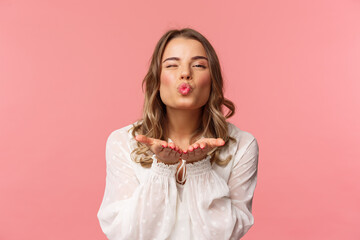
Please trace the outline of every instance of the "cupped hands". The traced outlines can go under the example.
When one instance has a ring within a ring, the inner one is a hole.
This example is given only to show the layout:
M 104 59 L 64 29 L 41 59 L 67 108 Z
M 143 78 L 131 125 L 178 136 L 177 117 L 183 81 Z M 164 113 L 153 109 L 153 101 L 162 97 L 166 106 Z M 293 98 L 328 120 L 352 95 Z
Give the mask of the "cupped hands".
M 172 142 L 166 142 L 166 141 L 148 137 L 144 135 L 138 135 L 134 138 L 138 141 L 148 146 L 151 151 L 155 154 L 158 161 L 162 162 L 166 164 L 174 164 L 178 163 L 180 158 L 184 159 L 187 163 L 191 163 L 196 162 L 205 158 L 209 152 L 213 150 L 216 147 L 224 146 L 225 142 L 222 138 L 203 138 L 188 146 L 187 150 L 183 150 Z

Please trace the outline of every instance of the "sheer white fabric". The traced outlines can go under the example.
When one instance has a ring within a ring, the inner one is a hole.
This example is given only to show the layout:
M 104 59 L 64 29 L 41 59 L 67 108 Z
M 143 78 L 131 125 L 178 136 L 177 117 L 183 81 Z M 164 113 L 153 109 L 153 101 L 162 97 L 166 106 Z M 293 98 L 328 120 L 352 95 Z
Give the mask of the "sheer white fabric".
M 187 171 L 187 179 L 184 185 L 177 184 L 175 180 L 176 165 L 168 165 L 157 162 L 155 157 L 151 168 L 144 168 L 130 159 L 130 151 L 135 147 L 136 141 L 128 130 L 133 126 L 131 125 L 115 130 L 109 136 L 106 143 L 106 185 L 103 199 L 97 215 L 101 228 L 109 240 L 135 239 L 240 239 L 254 225 L 254 218 L 252 214 L 252 201 L 257 181 L 258 158 L 259 150 L 257 140 L 251 133 L 241 130 L 232 124 L 228 122 L 229 134 L 238 141 L 221 150 L 220 156 L 223 160 L 229 155 L 233 156 L 231 160 L 227 166 L 210 165 L 209 157 L 195 163 L 186 165 Z

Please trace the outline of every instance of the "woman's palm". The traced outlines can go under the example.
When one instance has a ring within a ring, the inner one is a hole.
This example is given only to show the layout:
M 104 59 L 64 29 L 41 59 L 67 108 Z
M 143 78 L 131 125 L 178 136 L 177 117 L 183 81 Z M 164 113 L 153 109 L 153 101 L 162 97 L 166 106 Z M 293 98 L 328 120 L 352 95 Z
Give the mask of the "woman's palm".
M 163 140 L 152 138 L 147 137 L 144 135 L 137 135 L 135 139 L 138 141 L 143 143 L 147 145 L 160 161 L 169 164 L 173 164 L 178 162 L 180 157 L 185 160 L 189 163 L 195 162 L 201 160 L 206 157 L 207 153 L 211 151 L 215 147 L 223 146 L 226 142 L 220 138 L 214 139 L 216 138 L 203 138 L 197 141 L 191 145 L 185 150 L 183 150 L 176 145 L 172 142 L 169 143 Z
M 148 146 L 151 151 L 155 154 L 157 159 L 161 162 L 163 162 L 167 164 L 174 164 L 178 162 L 182 152 L 180 148 L 178 147 L 173 143 L 169 143 L 165 141 L 158 139 L 147 137 L 144 135 L 137 135 L 135 139 L 140 142 L 143 143 Z
M 214 149 L 216 147 L 224 146 L 225 142 L 223 139 L 219 138 L 215 139 L 216 138 L 203 138 L 190 145 L 186 151 L 183 151 L 183 154 L 180 156 L 189 163 L 195 162 L 201 160 L 207 156 L 207 153 Z

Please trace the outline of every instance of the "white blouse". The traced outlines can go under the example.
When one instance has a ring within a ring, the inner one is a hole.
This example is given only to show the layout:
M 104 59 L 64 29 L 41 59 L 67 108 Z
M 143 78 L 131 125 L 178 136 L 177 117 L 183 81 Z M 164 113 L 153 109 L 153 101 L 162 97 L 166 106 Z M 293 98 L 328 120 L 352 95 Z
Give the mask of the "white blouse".
M 163 163 L 158 163 L 155 157 L 151 168 L 145 168 L 130 158 L 130 153 L 136 146 L 136 141 L 128 131 L 132 126 L 131 124 L 112 132 L 109 136 L 106 143 L 106 185 L 103 199 L 97 215 L 101 228 L 109 240 L 132 239 L 172 239 L 218 239 L 239 239 L 246 234 L 254 223 L 254 218 L 252 214 L 252 201 L 257 181 L 258 154 L 259 150 L 257 140 L 251 133 L 241 130 L 232 124 L 228 122 L 229 135 L 235 138 L 237 142 L 229 141 L 229 147 L 220 150 L 220 158 L 225 159 L 230 153 L 233 157 L 226 166 L 220 166 L 215 163 L 211 164 L 209 158 L 190 164 L 186 164 L 187 179 L 184 185 L 178 184 L 175 179 L 176 165 L 167 165 Z

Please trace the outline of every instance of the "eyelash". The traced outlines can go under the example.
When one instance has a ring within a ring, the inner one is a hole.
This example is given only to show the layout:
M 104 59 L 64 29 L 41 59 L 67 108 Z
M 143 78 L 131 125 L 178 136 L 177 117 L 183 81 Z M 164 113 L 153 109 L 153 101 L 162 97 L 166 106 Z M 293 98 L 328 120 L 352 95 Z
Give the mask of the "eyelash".
M 203 65 L 198 65 L 200 64 L 196 65 L 193 66 L 197 66 L 201 66 L 200 67 L 205 69 L 206 67 Z M 168 65 L 166 68 L 173 66 L 177 66 L 175 65 Z

